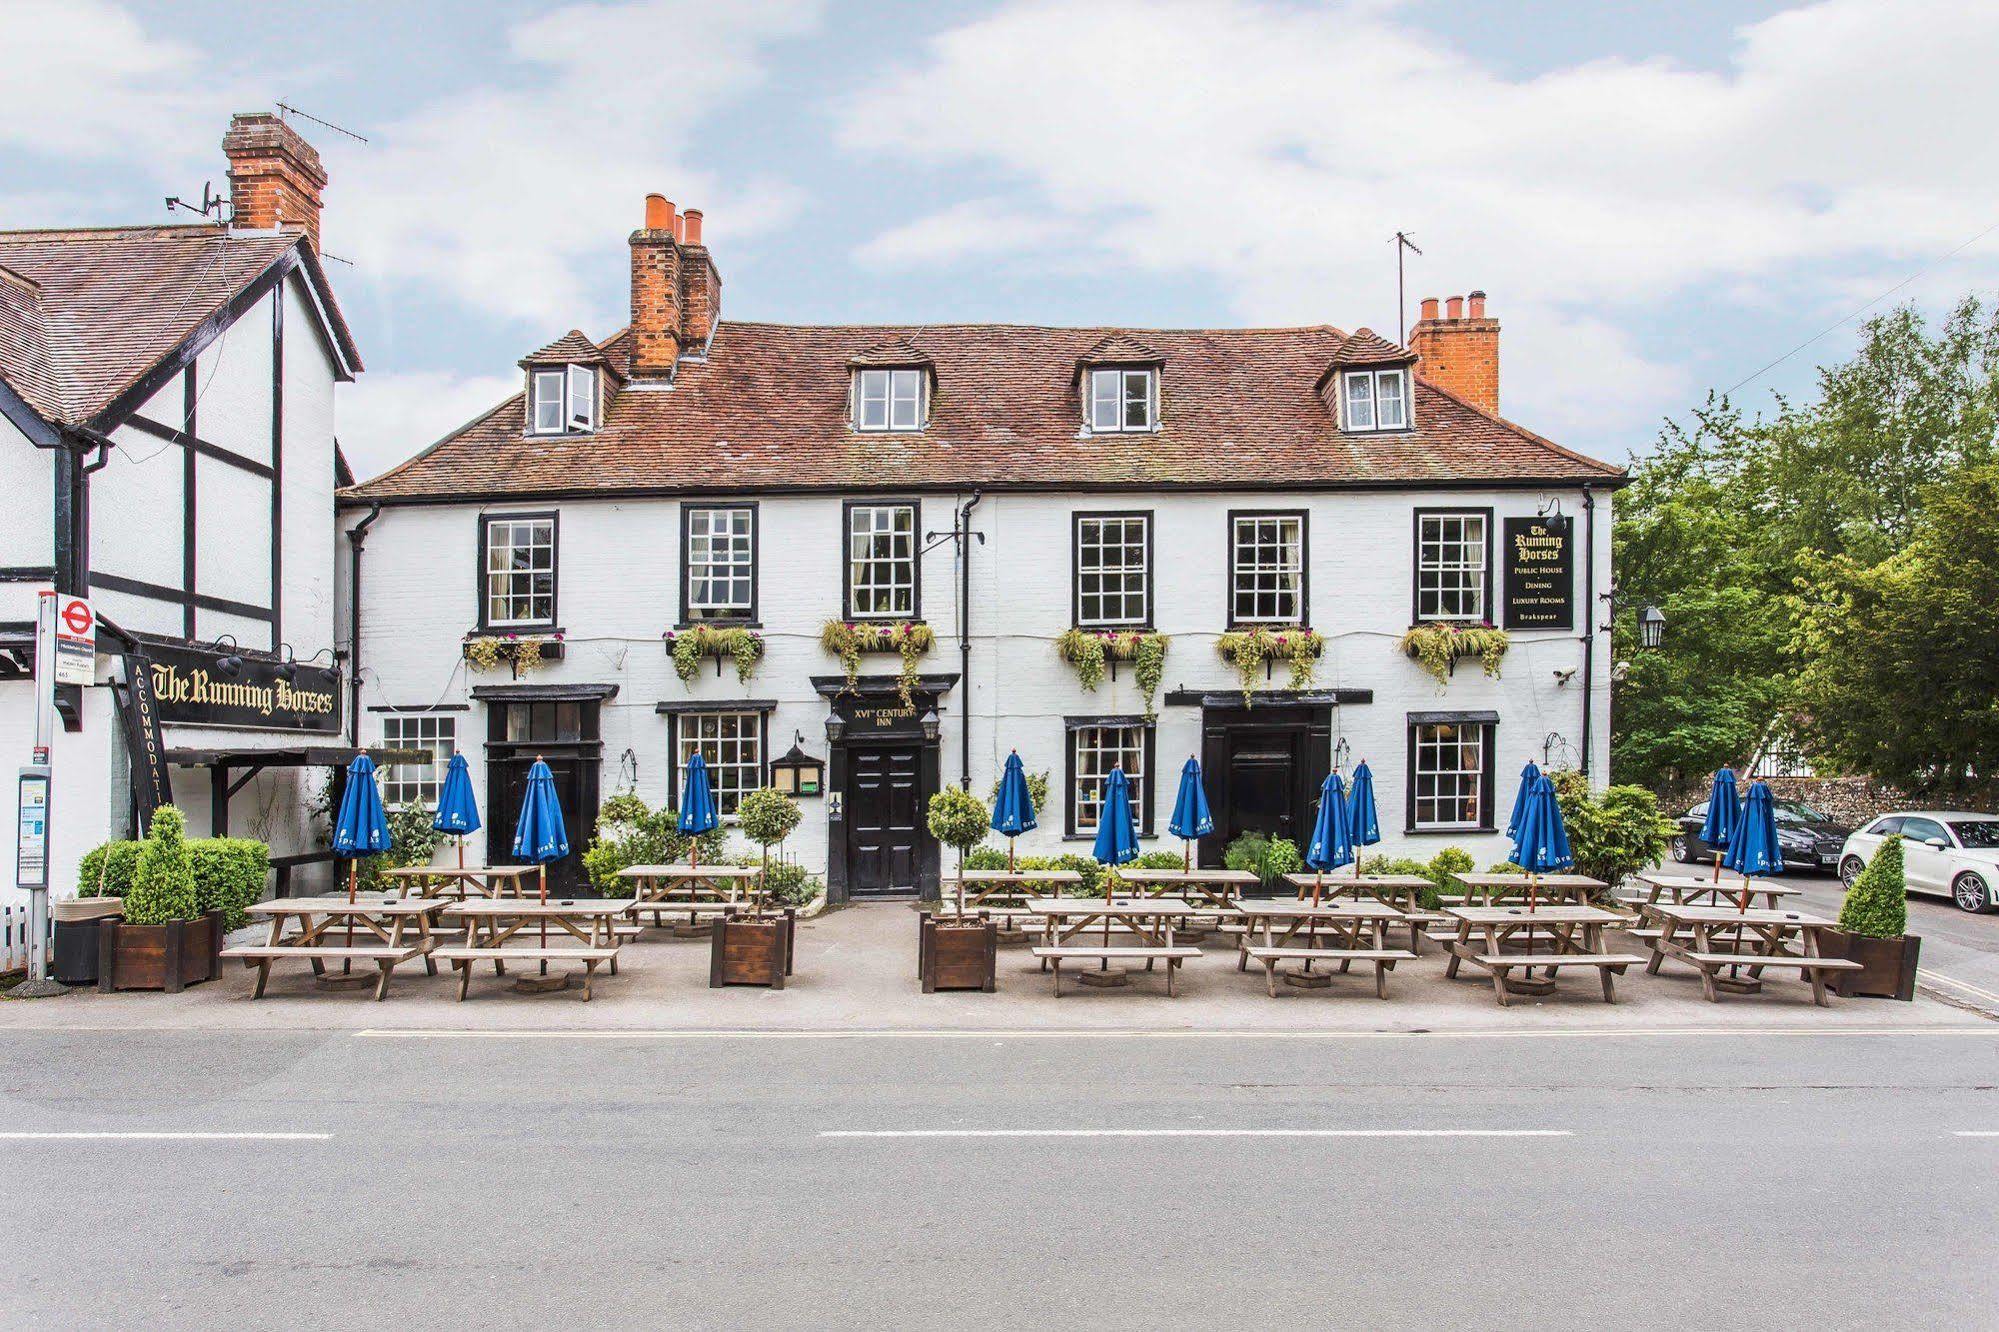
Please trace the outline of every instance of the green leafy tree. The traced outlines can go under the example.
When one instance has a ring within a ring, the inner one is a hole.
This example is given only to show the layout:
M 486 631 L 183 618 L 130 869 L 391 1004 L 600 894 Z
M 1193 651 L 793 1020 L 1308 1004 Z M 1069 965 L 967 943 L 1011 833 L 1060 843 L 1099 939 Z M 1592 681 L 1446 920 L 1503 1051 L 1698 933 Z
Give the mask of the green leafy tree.
M 1634 615 L 1622 614 L 1614 629 L 1614 656 L 1630 666 L 1617 694 L 1612 764 L 1618 778 L 1663 790 L 1685 789 L 1721 763 L 1741 763 L 1753 756 L 1775 725 L 1795 724 L 1812 709 L 1798 686 L 1805 659 L 1793 650 L 1801 615 L 1800 582 L 1839 557 L 1869 569 L 1903 549 L 1915 534 L 1929 485 L 1992 460 L 1999 409 L 1999 312 L 1968 298 L 1935 328 L 1910 307 L 1871 320 L 1852 359 L 1821 371 L 1815 397 L 1807 402 L 1780 401 L 1772 415 L 1750 419 L 1724 398 L 1711 397 L 1687 425 L 1671 424 L 1617 499 L 1613 542 L 1624 605 L 1658 604 L 1673 627 L 1660 650 L 1637 651 Z M 1806 751 L 1881 777 L 1871 766 L 1821 749 L 1821 730 L 1806 726 Z
M 193 919 L 197 910 L 197 890 L 184 834 L 184 817 L 175 806 L 161 806 L 152 815 L 147 838 L 139 856 L 132 885 L 124 900 L 124 918 L 132 924 L 158 924 L 177 919 Z
M 962 787 L 947 785 L 930 798 L 927 810 L 927 829 L 939 843 L 955 848 L 959 857 L 959 903 L 963 903 L 963 878 L 967 854 L 984 839 L 990 827 L 990 813 L 987 805 Z
M 1900 836 L 1890 836 L 1885 839 L 1844 900 L 1838 919 L 1840 929 L 1859 935 L 1880 938 L 1899 938 L 1907 933 L 1907 911 L 1904 854 Z
M 1808 748 L 1851 770 L 1862 771 L 1909 790 L 1957 793 L 1984 786 L 1999 769 L 1999 520 L 1999 465 L 1972 466 L 1929 490 L 1907 546 L 1870 567 L 1849 556 L 1828 557 L 1807 574 L 1794 646 L 1801 710 L 1798 733 Z

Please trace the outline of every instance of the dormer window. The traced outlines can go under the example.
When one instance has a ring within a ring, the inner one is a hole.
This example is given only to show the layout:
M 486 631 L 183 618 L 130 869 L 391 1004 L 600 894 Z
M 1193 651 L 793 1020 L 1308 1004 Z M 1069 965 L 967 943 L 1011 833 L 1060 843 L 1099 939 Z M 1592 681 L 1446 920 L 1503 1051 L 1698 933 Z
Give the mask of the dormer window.
M 1343 376 L 1344 428 L 1349 432 L 1366 432 L 1408 429 L 1408 396 L 1407 371 L 1401 368 L 1388 369 L 1347 371 Z
M 1152 368 L 1092 368 L 1088 373 L 1088 422 L 1091 433 L 1107 433 L 1149 431 L 1156 428 L 1158 417 L 1157 371 Z
M 533 434 L 587 433 L 596 429 L 598 413 L 598 377 L 595 369 L 581 364 L 533 369 L 530 375 L 529 424 Z
M 919 368 L 856 369 L 854 376 L 852 414 L 854 429 L 862 431 L 918 431 L 925 427 L 927 416 L 927 373 Z

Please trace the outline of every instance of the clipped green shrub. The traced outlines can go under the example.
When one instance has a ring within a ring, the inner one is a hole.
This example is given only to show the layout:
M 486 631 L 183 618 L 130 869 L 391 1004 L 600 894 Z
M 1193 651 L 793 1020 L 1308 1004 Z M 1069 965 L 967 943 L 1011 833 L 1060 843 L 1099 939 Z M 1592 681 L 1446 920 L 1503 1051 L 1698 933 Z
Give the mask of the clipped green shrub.
M 824 890 L 823 880 L 794 862 L 777 862 L 764 867 L 764 891 L 770 901 L 780 907 L 803 908 L 823 894 Z M 759 863 L 745 858 L 741 863 L 754 866 Z
M 1230 869 L 1255 873 L 1266 889 L 1278 885 L 1283 875 L 1297 873 L 1305 868 L 1302 855 L 1295 843 L 1285 838 L 1271 839 L 1257 833 L 1246 833 L 1230 843 L 1224 853 L 1224 863 Z
M 1572 768 L 1551 773 L 1575 863 L 1575 872 L 1601 880 L 1614 890 L 1626 877 L 1660 863 L 1677 828 L 1661 814 L 1655 794 L 1637 786 L 1612 786 L 1599 793 L 1591 792 L 1587 778 Z
M 1160 850 L 1143 852 L 1133 864 L 1135 868 L 1154 870 L 1173 870 L 1182 869 L 1184 862 L 1183 853 Z
M 737 810 L 738 828 L 746 838 L 765 848 L 783 841 L 796 828 L 802 817 L 797 803 L 775 787 L 764 787 L 743 795 Z
M 629 896 L 626 886 L 616 877 L 620 871 L 633 865 L 666 864 L 687 860 L 697 843 L 702 863 L 717 863 L 725 854 L 725 833 L 720 827 L 695 839 L 677 832 L 678 812 L 670 808 L 650 812 L 638 801 L 639 814 L 634 815 L 630 804 L 619 805 L 619 820 L 599 819 L 598 833 L 583 855 L 584 870 L 594 890 L 604 896 Z
M 608 827 L 641 823 L 651 815 L 651 810 L 640 797 L 631 793 L 621 793 L 609 797 L 601 803 L 597 814 L 594 831 L 598 835 L 603 835 Z
M 125 898 L 125 919 L 132 924 L 158 924 L 177 919 L 191 919 L 196 915 L 197 899 L 195 883 L 184 834 L 185 828 L 182 812 L 169 804 L 154 811 L 146 840 L 139 856 L 133 883 Z
M 1004 849 L 988 845 L 980 845 L 969 849 L 964 856 L 963 868 L 969 870 L 990 870 L 1007 868 L 1007 855 Z
M 1907 931 L 1907 909 L 1904 853 L 1900 836 L 1888 836 L 1845 897 L 1838 919 L 1839 928 L 1853 934 L 1876 938 L 1901 938 Z
M 76 892 L 78 896 L 109 896 L 121 898 L 127 896 L 135 877 L 139 856 L 145 842 L 134 840 L 120 840 L 101 844 L 87 853 L 80 864 Z
M 258 840 L 234 838 L 196 839 L 187 843 L 198 911 L 220 910 L 224 913 L 226 929 L 237 929 L 248 923 L 247 906 L 261 899 L 269 867 L 269 848 Z
M 956 849 L 962 859 L 985 838 L 990 829 L 990 815 L 987 805 L 969 792 L 957 786 L 947 785 L 930 798 L 927 810 L 927 824 L 929 832 L 939 843 Z

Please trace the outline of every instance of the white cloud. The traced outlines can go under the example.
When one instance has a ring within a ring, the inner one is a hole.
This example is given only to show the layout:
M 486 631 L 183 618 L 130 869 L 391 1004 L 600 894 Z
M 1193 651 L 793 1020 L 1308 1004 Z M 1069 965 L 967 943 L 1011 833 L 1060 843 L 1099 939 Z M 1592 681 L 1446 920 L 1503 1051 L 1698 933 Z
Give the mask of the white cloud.
M 1077 228 L 1067 220 L 1010 208 L 991 199 L 974 199 L 955 204 L 878 233 L 856 249 L 855 258 L 865 266 L 882 269 L 937 267 L 968 259 L 1045 246 L 1053 241 L 1075 239 Z
M 808 31 L 819 18 L 818 0 L 725 5 L 689 0 L 651 0 L 647 3 L 571 5 L 519 23 L 507 32 L 512 61 L 487 85 L 425 104 L 371 136 L 369 146 L 322 143 L 333 180 L 326 223 L 327 248 L 354 259 L 370 282 L 408 282 L 437 289 L 474 310 L 561 332 L 590 308 L 584 293 L 605 271 L 617 271 L 616 242 L 641 222 L 643 194 L 655 190 L 710 214 L 710 242 L 773 227 L 796 210 L 796 195 L 782 183 L 758 178 L 747 165 L 725 179 L 690 165 L 685 157 L 708 107 L 752 90 L 762 80 L 764 46 Z
M 1412 267 L 1412 297 L 1485 288 L 1504 322 L 1508 414 L 1586 432 L 1649 419 L 1686 387 L 1682 371 L 1657 362 L 1620 331 L 1663 303 L 1820 264 L 1915 265 L 1988 224 L 1999 141 L 1977 131 L 1991 110 L 1989 69 L 1999 60 L 1999 6 L 1956 0 L 1920 4 L 1826 0 L 1741 29 L 1731 65 L 1718 74 L 1656 61 L 1600 60 L 1520 79 L 1504 77 L 1377 2 L 1319 11 L 1248 0 L 1021 0 L 932 39 L 914 65 L 852 97 L 842 108 L 839 138 L 849 148 L 1020 181 L 1019 195 L 987 200 L 969 218 L 952 209 L 901 226 L 901 237 L 949 254 L 951 238 L 981 254 L 983 218 L 1028 214 L 1087 232 L 1093 244 L 1144 270 L 1206 272 L 1224 283 L 1241 318 L 1394 326 L 1392 232 L 1409 229 L 1428 253 Z M 880 264 L 890 237 L 864 244 L 862 258 Z
M 460 376 L 446 372 L 369 372 L 341 392 L 338 404 L 337 434 L 342 449 L 358 479 L 366 480 L 389 469 L 454 429 L 486 413 L 522 387 L 521 376 Z

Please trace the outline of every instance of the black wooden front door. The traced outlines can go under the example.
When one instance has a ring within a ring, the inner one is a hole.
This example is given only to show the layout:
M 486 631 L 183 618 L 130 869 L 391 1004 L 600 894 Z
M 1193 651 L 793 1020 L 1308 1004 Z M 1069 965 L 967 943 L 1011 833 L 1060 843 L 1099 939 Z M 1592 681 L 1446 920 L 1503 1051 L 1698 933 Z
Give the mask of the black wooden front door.
M 1203 765 L 1217 832 L 1201 843 L 1202 865 L 1217 867 L 1228 844 L 1248 832 L 1289 839 L 1302 849 L 1310 831 L 1316 793 L 1330 762 L 1329 710 L 1321 707 L 1275 705 L 1250 709 L 1208 708 L 1204 717 Z
M 599 760 L 593 755 L 586 758 L 571 754 L 547 753 L 542 755 L 551 770 L 571 849 L 569 856 L 547 864 L 547 885 L 550 896 L 573 897 L 591 892 L 582 867 L 582 856 L 595 818 L 598 801 Z M 481 812 L 486 820 L 490 865 L 529 863 L 512 854 L 513 838 L 526 788 L 527 775 L 536 755 L 524 754 L 497 758 L 489 755 L 489 793 L 487 809 Z
M 847 887 L 855 895 L 914 893 L 918 890 L 920 853 L 925 837 L 918 746 L 853 747 L 848 759 L 845 795 L 847 830 Z

